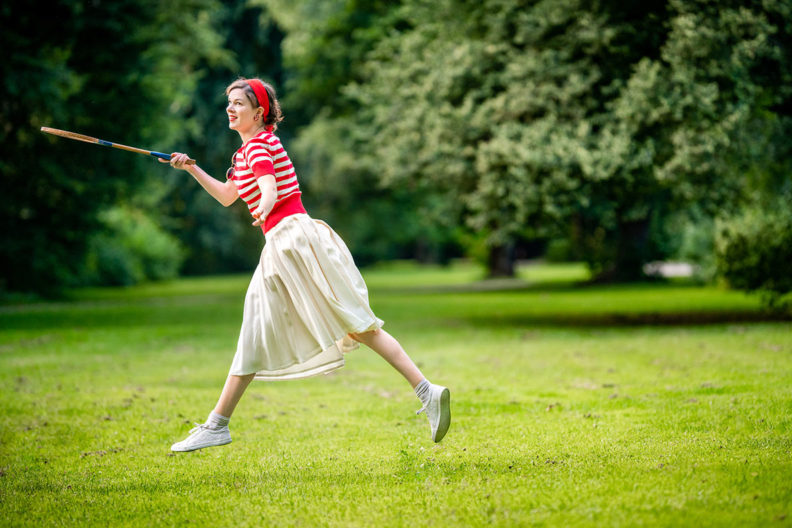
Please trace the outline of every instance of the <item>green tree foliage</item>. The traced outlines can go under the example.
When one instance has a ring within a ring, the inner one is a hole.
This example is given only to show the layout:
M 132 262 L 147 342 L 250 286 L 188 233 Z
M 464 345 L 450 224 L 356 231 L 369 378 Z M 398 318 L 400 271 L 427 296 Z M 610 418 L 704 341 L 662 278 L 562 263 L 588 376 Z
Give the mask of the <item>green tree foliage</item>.
M 582 208 L 577 217 L 584 246 L 590 255 L 602 255 L 591 265 L 600 271 L 634 276 L 650 255 L 648 247 L 634 244 L 641 238 L 623 236 L 629 227 L 648 226 L 692 205 L 694 213 L 704 211 L 710 215 L 729 214 L 757 190 L 774 193 L 789 182 L 790 167 L 788 160 L 789 145 L 782 131 L 790 131 L 789 110 L 789 4 L 785 2 L 713 2 L 688 0 L 670 2 L 669 32 L 657 58 L 641 57 L 615 99 L 610 102 L 599 131 L 590 172 L 597 177 L 583 189 L 592 199 L 592 207 Z M 620 198 L 611 198 L 614 192 L 624 193 Z
M 221 62 L 204 59 L 195 68 L 202 73 L 196 84 L 194 97 L 186 114 L 190 125 L 177 147 L 192 155 L 205 170 L 219 180 L 224 180 L 232 155 L 240 145 L 239 135 L 229 128 L 226 114 L 227 98 L 224 92 L 226 86 L 239 77 L 262 77 L 280 87 L 283 83 L 280 44 L 283 36 L 264 7 L 242 0 L 223 0 L 210 13 L 211 23 L 229 59 Z M 256 263 L 264 241 L 260 228 L 252 228 L 249 212 L 241 200 L 228 209 L 224 208 L 186 173 L 162 166 L 161 173 L 170 186 L 160 203 L 167 230 L 184 242 L 187 249 L 187 257 L 182 268 L 184 274 L 201 274 L 248 270 Z M 286 143 L 293 132 L 293 119 L 287 114 L 285 122 L 278 132 Z
M 363 82 L 368 77 L 366 63 L 368 55 L 399 21 L 396 15 L 400 3 L 371 0 L 345 0 L 292 2 L 265 0 L 266 5 L 286 34 L 283 44 L 284 67 L 287 71 L 283 101 L 289 127 L 288 116 L 292 115 L 300 127 L 297 138 L 286 146 L 294 159 L 304 190 L 304 200 L 312 215 L 327 219 L 341 234 L 360 264 L 382 259 L 410 256 L 425 260 L 445 260 L 457 250 L 454 241 L 453 222 L 427 208 L 415 186 L 382 186 L 383 161 L 366 155 L 373 131 L 362 116 L 368 109 L 345 91 L 353 83 Z
M 705 225 L 714 216 L 729 216 L 746 202 L 757 208 L 771 208 L 769 197 L 788 194 L 792 185 L 792 5 L 786 0 L 651 0 L 644 2 L 565 0 L 400 1 L 354 0 L 149 0 L 26 2 L 10 0 L 0 7 L 0 40 L 7 57 L 0 64 L 0 169 L 7 192 L 0 198 L 2 289 L 51 290 L 83 279 L 120 255 L 127 259 L 126 277 L 157 276 L 156 267 L 133 264 L 149 260 L 132 231 L 170 241 L 155 224 L 186 243 L 186 253 L 155 252 L 169 265 L 185 256 L 184 270 L 192 274 L 248 268 L 263 242 L 259 230 L 247 227 L 248 214 L 240 203 L 225 211 L 188 176 L 146 158 L 42 135 L 40 125 L 71 129 L 123 143 L 189 152 L 220 180 L 240 139 L 226 127 L 224 87 L 238 75 L 267 77 L 280 89 L 286 119 L 279 131 L 296 165 L 311 214 L 328 219 L 342 234 L 360 262 L 410 255 L 441 259 L 453 253 L 459 240 L 486 256 L 492 274 L 511 274 L 515 240 L 565 237 L 601 278 L 630 279 L 641 276 L 642 264 L 685 245 L 678 235 L 679 218 L 689 211 Z M 136 220 L 140 229 L 122 230 L 123 222 Z
M 183 247 L 179 241 L 162 230 L 145 211 L 128 207 L 114 207 L 101 212 L 98 217 L 105 230 L 91 235 L 85 269 L 87 283 L 95 282 L 104 285 L 130 285 L 146 280 L 172 279 L 176 277 L 184 257 Z
M 171 2 L 124 0 L 109 2 L 26 2 L 10 0 L 0 8 L 0 44 L 6 57 L 0 64 L 2 87 L 0 110 L 0 169 L 5 190 L 0 201 L 0 215 L 3 227 L 0 256 L 3 266 L 2 288 L 51 292 L 78 280 L 92 234 L 104 229 L 97 213 L 120 200 L 131 199 L 150 177 L 161 178 L 160 167 L 151 159 L 48 136 L 38 132 L 41 125 L 73 130 L 126 144 L 145 145 L 158 150 L 168 150 L 184 128 L 182 117 L 191 103 L 198 76 L 194 67 L 200 60 L 218 64 L 227 58 L 210 24 L 209 13 L 218 6 L 214 0 L 178 0 Z
M 789 207 L 790 197 L 775 200 L 774 207 L 768 209 L 756 207 L 749 208 L 734 217 L 719 221 L 716 230 L 716 264 L 719 272 L 732 287 L 749 291 L 760 291 L 770 306 L 778 306 L 781 298 L 792 291 L 792 211 Z
M 474 3 L 446 0 L 432 3 L 408 2 L 400 12 L 404 27 L 381 40 L 367 62 L 367 77 L 346 89 L 360 105 L 356 129 L 369 138 L 367 155 L 381 163 L 381 181 L 392 187 L 412 186 L 443 197 L 448 216 L 462 219 L 469 229 L 485 236 L 492 274 L 512 272 L 504 255 L 516 237 L 543 237 L 569 225 L 579 250 L 600 278 L 637 279 L 645 261 L 662 255 L 663 224 L 668 215 L 693 204 L 713 212 L 737 203 L 750 171 L 763 173 L 770 160 L 783 167 L 788 93 L 788 46 L 789 3 L 683 1 L 633 4 L 571 0 L 528 2 L 490 0 Z
M 395 32 L 377 48 L 368 65 L 369 80 L 350 89 L 362 106 L 370 109 L 372 157 L 383 161 L 382 180 L 390 186 L 415 185 L 427 194 L 444 196 L 445 217 L 462 219 L 467 228 L 483 236 L 489 253 L 490 272 L 495 275 L 514 273 L 508 251 L 517 237 L 537 238 L 549 235 L 589 198 L 581 192 L 594 156 L 597 119 L 614 95 L 614 83 L 629 76 L 631 63 L 652 47 L 662 26 L 663 5 L 647 4 L 636 13 L 620 7 L 617 11 L 629 21 L 614 23 L 603 8 L 589 8 L 577 1 L 512 2 L 493 0 L 473 4 L 446 0 L 430 4 L 412 2 L 402 11 L 408 30 Z
M 379 0 L 305 0 L 296 2 L 284 0 L 253 0 L 253 4 L 266 6 L 269 14 L 287 34 L 282 44 L 285 65 L 288 69 L 283 104 L 295 113 L 296 124 L 304 125 L 309 123 L 321 114 L 331 112 L 335 115 L 353 113 L 358 110 L 353 101 L 343 95 L 340 90 L 350 82 L 361 79 L 361 67 L 369 51 L 385 34 L 386 30 L 392 22 L 392 14 L 399 3 Z

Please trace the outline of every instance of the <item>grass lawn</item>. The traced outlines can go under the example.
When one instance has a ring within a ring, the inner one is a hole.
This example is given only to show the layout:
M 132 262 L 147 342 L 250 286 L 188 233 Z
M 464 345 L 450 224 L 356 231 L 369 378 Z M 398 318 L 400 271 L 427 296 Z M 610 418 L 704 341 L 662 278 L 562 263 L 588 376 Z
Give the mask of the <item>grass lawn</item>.
M 444 442 L 434 446 L 419 404 L 407 384 L 377 355 L 363 347 L 347 356 L 347 367 L 330 375 L 298 381 L 252 384 L 231 422 L 233 444 L 174 456 L 168 446 L 185 437 L 193 421 L 203 421 L 217 399 L 235 349 L 248 276 L 190 279 L 125 289 L 98 289 L 75 292 L 72 300 L 0 306 L 0 526 L 92 525 L 97 526 L 197 525 L 208 526 L 783 526 L 792 523 L 792 322 L 764 318 L 756 298 L 715 288 L 680 284 L 574 287 L 586 274 L 579 265 L 522 268 L 520 281 L 481 282 L 479 269 L 462 263 L 446 270 L 399 264 L 367 270 L 373 308 L 431 379 L 452 388 L 452 426 Z

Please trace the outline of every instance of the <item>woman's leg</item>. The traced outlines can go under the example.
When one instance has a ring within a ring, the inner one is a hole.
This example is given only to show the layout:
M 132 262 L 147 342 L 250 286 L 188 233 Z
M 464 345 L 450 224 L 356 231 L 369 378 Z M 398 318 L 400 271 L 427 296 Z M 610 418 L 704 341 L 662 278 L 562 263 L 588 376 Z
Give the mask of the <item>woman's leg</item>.
M 207 419 L 206 423 L 202 424 L 190 431 L 190 435 L 186 439 L 171 446 L 171 450 L 179 452 L 192 451 L 208 447 L 224 445 L 232 442 L 228 426 L 229 420 L 236 406 L 248 385 L 254 379 L 255 374 L 241 376 L 229 375 L 227 379 L 217 405 Z
M 230 418 L 247 387 L 253 379 L 256 374 L 243 375 L 245 376 L 231 375 L 228 376 L 220 397 L 214 410 L 214 412 L 226 418 Z
M 380 329 L 368 332 L 356 334 L 350 334 L 351 337 L 373 349 L 386 360 L 409 381 L 418 396 L 424 405 L 420 412 L 425 411 L 430 425 L 432 440 L 438 442 L 442 440 L 450 426 L 450 391 L 445 387 L 429 383 L 395 338 Z
M 354 339 L 364 344 L 375 351 L 407 379 L 414 389 L 425 377 L 406 353 L 397 340 L 385 331 L 381 329 L 349 335 Z

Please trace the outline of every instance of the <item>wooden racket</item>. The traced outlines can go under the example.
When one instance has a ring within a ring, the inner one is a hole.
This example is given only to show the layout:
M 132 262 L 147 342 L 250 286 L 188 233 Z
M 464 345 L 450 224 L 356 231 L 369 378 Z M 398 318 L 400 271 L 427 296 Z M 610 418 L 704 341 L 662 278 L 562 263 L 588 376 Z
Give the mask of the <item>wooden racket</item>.
M 166 160 L 171 160 L 170 154 L 142 149 L 128 146 L 103 140 L 89 136 L 73 132 L 46 127 L 41 127 L 41 131 L 46 133 L 84 142 L 96 144 L 120 149 L 141 154 L 144 154 Z M 193 165 L 197 162 L 193 159 L 188 159 L 187 164 Z

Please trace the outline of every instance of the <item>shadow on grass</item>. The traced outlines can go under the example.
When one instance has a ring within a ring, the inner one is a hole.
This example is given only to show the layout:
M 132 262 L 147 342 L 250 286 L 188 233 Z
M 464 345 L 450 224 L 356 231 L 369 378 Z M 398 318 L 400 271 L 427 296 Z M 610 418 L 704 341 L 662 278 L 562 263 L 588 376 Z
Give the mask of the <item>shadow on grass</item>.
M 738 292 L 703 286 L 692 281 L 682 280 L 657 280 L 629 283 L 608 284 L 570 281 L 532 282 L 517 278 L 483 280 L 461 284 L 384 288 L 388 294 L 409 296 L 418 299 L 438 296 L 445 299 L 449 308 L 447 321 L 454 325 L 464 324 L 477 327 L 583 327 L 693 326 L 727 324 L 792 321 L 792 311 L 764 309 L 757 300 Z M 438 305 L 437 315 L 442 318 L 442 306 Z M 464 305 L 472 307 L 471 313 L 465 313 Z
M 563 314 L 553 313 L 525 315 L 471 315 L 460 318 L 464 323 L 480 327 L 501 327 L 508 326 L 520 328 L 531 327 L 601 328 L 608 327 L 671 326 L 693 326 L 746 323 L 775 322 L 785 322 L 792 321 L 792 314 L 767 313 L 754 310 L 744 311 L 704 311 L 653 313 L 603 313 L 581 314 Z
M 691 281 L 673 281 L 655 280 L 639 282 L 617 283 L 604 283 L 588 281 L 530 281 L 519 278 L 494 278 L 459 284 L 408 286 L 378 286 L 377 291 L 386 291 L 390 293 L 404 294 L 493 293 L 550 293 L 554 292 L 639 291 L 661 291 L 669 288 L 694 290 L 703 287 L 699 284 Z

